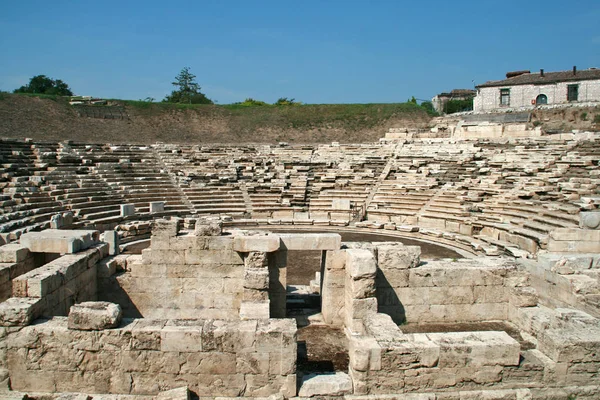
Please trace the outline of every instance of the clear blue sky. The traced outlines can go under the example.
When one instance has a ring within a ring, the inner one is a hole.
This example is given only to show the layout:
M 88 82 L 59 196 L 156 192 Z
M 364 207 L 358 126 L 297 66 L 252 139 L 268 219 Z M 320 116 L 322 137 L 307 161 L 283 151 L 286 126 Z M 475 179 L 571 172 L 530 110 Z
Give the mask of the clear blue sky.
M 64 80 L 76 94 L 113 98 L 134 99 L 153 97 L 160 100 L 172 90 L 171 82 L 183 66 L 189 66 L 208 97 L 222 104 L 241 101 L 248 96 L 273 103 L 278 97 L 289 97 L 308 103 L 349 103 L 402 102 L 413 96 L 427 99 L 440 92 L 503 78 L 506 71 L 523 69 L 552 71 L 600 66 L 600 0 L 498 1 L 479 0 L 473 1 L 332 0 L 268 1 L 201 0 L 184 2 L 172 1 L 28 1 L 0 0 L 0 90 L 13 90 L 38 73 Z

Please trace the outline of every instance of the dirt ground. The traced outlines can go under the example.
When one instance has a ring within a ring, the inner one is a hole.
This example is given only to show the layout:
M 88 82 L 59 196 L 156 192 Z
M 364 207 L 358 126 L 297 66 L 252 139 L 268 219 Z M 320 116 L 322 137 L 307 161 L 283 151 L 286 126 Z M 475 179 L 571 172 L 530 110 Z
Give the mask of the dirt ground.
M 319 372 L 348 371 L 348 346 L 347 339 L 342 329 L 333 328 L 329 326 L 315 325 L 309 325 L 298 330 L 298 356 L 297 369 L 304 373 Z

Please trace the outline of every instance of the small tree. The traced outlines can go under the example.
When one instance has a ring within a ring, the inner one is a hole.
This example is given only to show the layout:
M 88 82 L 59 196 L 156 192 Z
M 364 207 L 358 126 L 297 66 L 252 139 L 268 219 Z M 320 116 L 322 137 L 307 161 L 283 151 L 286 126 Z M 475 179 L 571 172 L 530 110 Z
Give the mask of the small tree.
M 432 102 L 428 101 L 424 101 L 419 105 L 423 108 L 424 108 L 427 113 L 431 115 L 437 115 L 437 113 L 433 106 Z
M 213 102 L 202 93 L 200 91 L 200 87 L 196 80 L 196 76 L 190 72 L 190 67 L 184 67 L 176 77 L 172 84 L 179 89 L 172 91 L 171 95 L 167 95 L 163 101 L 173 103 L 202 104 L 213 104 Z
M 14 93 L 28 93 L 45 94 L 65 96 L 71 96 L 74 94 L 66 83 L 59 79 L 55 80 L 43 75 L 38 75 L 31 78 L 29 84 L 22 86 L 19 88 L 14 90 Z
M 282 106 L 299 105 L 303 103 L 299 102 L 296 102 L 294 98 L 289 99 L 286 97 L 282 97 L 284 98 L 279 98 L 275 104 L 273 105 Z

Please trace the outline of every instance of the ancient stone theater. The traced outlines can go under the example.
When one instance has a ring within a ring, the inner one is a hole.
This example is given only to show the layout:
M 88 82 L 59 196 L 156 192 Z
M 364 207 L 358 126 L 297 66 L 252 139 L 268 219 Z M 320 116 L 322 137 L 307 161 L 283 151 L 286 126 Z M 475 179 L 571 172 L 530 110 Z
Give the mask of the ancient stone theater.
M 442 136 L 447 126 L 423 136 L 399 128 L 377 142 L 364 144 L 260 145 L 119 145 L 8 139 L 0 141 L 1 177 L 0 256 L 0 399 L 149 399 L 338 397 L 350 400 L 455 400 L 600 399 L 600 133 L 546 133 L 471 123 L 452 128 L 457 134 Z

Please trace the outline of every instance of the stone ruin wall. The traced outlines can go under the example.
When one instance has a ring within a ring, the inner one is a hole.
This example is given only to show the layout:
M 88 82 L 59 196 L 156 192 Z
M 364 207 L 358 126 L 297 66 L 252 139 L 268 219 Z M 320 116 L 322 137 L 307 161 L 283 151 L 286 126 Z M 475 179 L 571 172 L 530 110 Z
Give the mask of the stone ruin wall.
M 320 249 L 324 255 L 322 288 L 323 318 L 326 323 L 344 327 L 349 337 L 349 374 L 324 375 L 333 383 L 318 385 L 310 379 L 300 382 L 300 396 L 325 395 L 385 395 L 412 392 L 459 391 L 471 394 L 483 389 L 490 399 L 544 392 L 548 387 L 579 395 L 598 385 L 600 326 L 599 319 L 576 309 L 547 307 L 526 270 L 510 259 L 420 261 L 420 248 L 396 243 L 340 243 L 338 235 L 266 234 L 232 230 L 222 234 L 218 221 L 197 225 L 195 232 L 178 232 L 179 220 L 157 222 L 151 242 L 157 246 L 144 252 L 183 252 L 179 256 L 163 254 L 158 266 L 166 259 L 173 261 L 161 272 L 164 288 L 184 284 L 168 274 L 168 270 L 222 271 L 223 267 L 239 270 L 239 282 L 231 286 L 240 300 L 239 308 L 207 309 L 198 304 L 194 319 L 179 319 L 177 298 L 156 317 L 156 308 L 141 297 L 131 296 L 144 318 L 126 318 L 104 326 L 93 305 L 112 303 L 85 302 L 102 296 L 103 280 L 129 275 L 143 283 L 146 277 L 136 277 L 135 269 L 155 269 L 155 259 L 126 255 L 108 256 L 109 244 L 98 242 L 96 233 L 83 231 L 44 231 L 32 243 L 26 235 L 20 244 L 0 248 L 3 259 L 26 259 L 33 249 L 66 254 L 14 280 L 13 296 L 20 294 L 26 281 L 27 296 L 11 298 L 0 305 L 0 320 L 4 326 L 0 360 L 6 387 L 19 391 L 105 393 L 151 395 L 185 386 L 199 396 L 259 397 L 279 393 L 291 398 L 296 395 L 297 324 L 291 319 L 273 319 L 271 299 L 282 299 L 278 288 L 284 287 L 286 251 L 302 249 Z M 503 331 L 405 334 L 392 318 L 411 322 L 451 323 L 501 321 L 516 327 L 523 338 L 521 343 Z M 200 263 L 185 264 L 185 252 L 199 247 L 202 252 L 211 244 L 221 246 L 217 264 L 213 256 L 202 257 Z M 81 295 L 56 303 L 57 293 L 76 285 Z M 98 291 L 90 290 L 85 270 L 97 274 Z M 223 316 L 216 319 L 201 315 L 220 311 Z M 236 253 L 236 264 L 224 263 Z M 194 309 L 182 309 L 190 318 Z M 78 303 L 65 311 L 64 304 Z
M 307 166 L 291 162 L 288 176 L 269 182 L 242 182 L 239 187 L 284 185 L 282 203 L 262 208 L 266 194 L 251 191 L 217 208 L 204 209 L 204 199 L 188 206 L 170 182 L 168 204 L 155 202 L 159 186 L 134 177 L 137 160 L 127 162 L 126 174 L 114 176 L 109 162 L 98 176 L 125 193 L 140 184 L 135 207 L 125 199 L 93 207 L 96 219 L 61 214 L 68 227 L 81 227 L 95 220 L 108 229 L 101 242 L 97 231 L 56 231 L 28 232 L 21 219 L 10 220 L 2 237 L 14 242 L 0 247 L 0 321 L 3 327 L 0 342 L 0 380 L 3 390 L 131 394 L 154 396 L 166 390 L 186 387 L 197 395 L 258 397 L 281 393 L 286 396 L 302 395 L 340 395 L 363 400 L 416 392 L 427 398 L 574 398 L 593 398 L 599 392 L 600 314 L 598 310 L 600 254 L 595 141 L 583 144 L 548 141 L 543 145 L 534 141 L 504 152 L 486 142 L 459 144 L 445 152 L 443 142 L 394 144 L 394 154 L 382 156 L 381 149 L 366 148 L 367 158 L 375 155 L 376 168 L 358 168 L 349 161 L 335 173 L 325 172 L 320 183 L 346 181 L 345 190 L 314 192 L 308 201 Z M 324 377 L 332 382 L 319 385 L 296 372 L 296 325 L 285 317 L 287 251 L 313 249 L 323 251 L 321 293 L 323 322 L 345 329 L 349 340 L 350 370 Z M 418 248 L 388 243 L 370 244 L 340 243 L 339 236 L 252 233 L 230 230 L 221 234 L 221 224 L 232 226 L 287 225 L 294 227 L 349 225 L 356 231 L 391 233 L 453 245 L 480 257 L 454 260 L 420 261 Z M 91 188 L 110 193 L 107 186 L 90 178 L 89 186 L 53 185 L 27 199 L 30 181 L 17 177 L 9 184 L 15 199 L 4 199 L 6 208 L 31 207 L 47 193 L 62 199 Z M 502 321 L 518 331 L 520 339 L 501 331 L 405 333 L 401 324 L 477 323 Z M 78 305 L 91 315 L 99 299 L 121 305 L 123 319 L 118 325 L 89 329 L 71 321 Z M 197 174 L 211 170 L 211 189 L 199 195 L 183 184 L 191 175 L 179 178 L 191 198 L 234 193 L 238 188 L 211 165 Z M 218 213 L 239 210 L 235 218 L 205 219 L 193 230 L 194 218 L 149 221 L 160 216 L 188 215 L 190 209 Z M 349 197 L 363 195 L 367 221 L 353 223 Z M 137 149 L 144 157 L 140 173 L 166 181 L 165 174 L 143 168 L 152 162 L 146 150 Z M 120 238 L 139 249 L 149 246 L 138 255 L 117 255 Z M 5 218 L 32 214 L 32 220 L 43 220 L 28 209 Z M 179 156 L 162 155 L 165 166 Z M 114 215 L 113 207 L 121 207 L 125 215 Z M 296 153 L 282 149 L 282 158 Z M 182 221 L 188 232 L 178 232 Z

